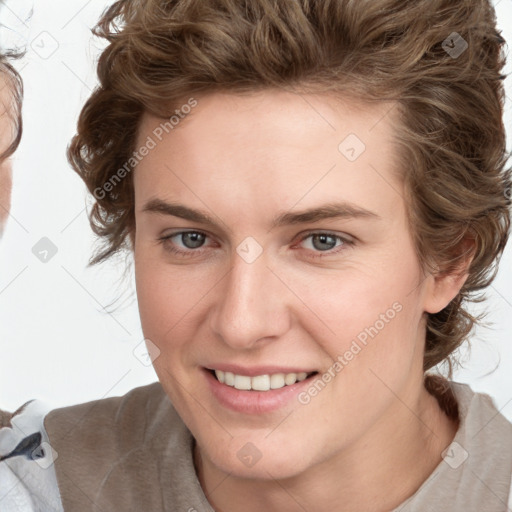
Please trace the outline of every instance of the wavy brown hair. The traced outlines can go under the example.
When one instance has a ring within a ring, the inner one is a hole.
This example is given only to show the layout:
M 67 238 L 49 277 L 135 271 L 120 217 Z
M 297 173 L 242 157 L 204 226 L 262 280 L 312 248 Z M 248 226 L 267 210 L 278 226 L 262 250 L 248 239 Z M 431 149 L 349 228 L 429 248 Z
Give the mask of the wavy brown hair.
M 484 315 L 474 317 L 465 307 L 468 302 L 482 302 L 481 291 L 492 283 L 510 231 L 510 174 L 503 121 L 504 91 L 503 87 L 504 41 L 497 30 L 494 10 L 489 0 L 179 0 L 119 0 L 106 10 L 93 33 L 109 42 L 98 61 L 99 85 L 83 107 L 68 153 L 69 162 L 93 194 L 102 188 L 131 157 L 142 115 L 145 111 L 164 118 L 193 94 L 221 91 L 248 93 L 275 87 L 294 92 L 350 94 L 366 101 L 395 101 L 399 122 L 395 132 L 399 148 L 400 174 L 406 185 L 409 222 L 420 263 L 427 272 L 453 272 L 468 255 L 466 241 L 473 243 L 469 276 L 457 297 L 438 314 L 428 314 L 424 367 L 426 371 L 442 361 L 448 362 L 451 376 L 453 354 Z M 89 217 L 93 229 L 104 243 L 90 263 L 98 263 L 129 245 L 129 236 L 134 231 L 134 196 L 132 180 L 129 176 L 97 197 Z

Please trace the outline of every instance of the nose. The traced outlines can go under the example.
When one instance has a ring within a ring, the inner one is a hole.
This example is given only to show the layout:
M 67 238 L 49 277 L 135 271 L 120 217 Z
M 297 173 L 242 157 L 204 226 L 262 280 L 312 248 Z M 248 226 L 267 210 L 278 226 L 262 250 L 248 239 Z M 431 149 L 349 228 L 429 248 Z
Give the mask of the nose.
M 213 308 L 210 318 L 210 326 L 216 335 L 232 348 L 240 350 L 253 348 L 269 341 L 277 339 L 290 329 L 290 311 L 288 302 L 293 295 L 286 285 L 269 266 L 264 251 L 256 261 L 248 263 L 235 252 L 231 270 L 218 285 Z

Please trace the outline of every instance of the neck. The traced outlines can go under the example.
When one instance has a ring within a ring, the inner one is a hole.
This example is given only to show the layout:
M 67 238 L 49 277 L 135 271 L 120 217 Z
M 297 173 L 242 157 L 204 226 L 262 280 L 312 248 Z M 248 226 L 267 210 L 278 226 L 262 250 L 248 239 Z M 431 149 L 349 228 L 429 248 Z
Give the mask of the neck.
M 212 507 L 218 512 L 254 512 L 262 510 L 285 512 L 301 510 L 342 510 L 346 512 L 384 512 L 394 509 L 415 493 L 442 460 L 441 453 L 452 441 L 458 429 L 458 420 L 450 419 L 441 409 L 437 400 L 421 385 L 413 397 L 398 397 L 394 405 L 383 418 L 351 446 L 319 464 L 296 476 L 282 480 L 252 480 L 225 474 L 213 465 L 196 445 L 194 456 L 197 472 L 202 487 Z

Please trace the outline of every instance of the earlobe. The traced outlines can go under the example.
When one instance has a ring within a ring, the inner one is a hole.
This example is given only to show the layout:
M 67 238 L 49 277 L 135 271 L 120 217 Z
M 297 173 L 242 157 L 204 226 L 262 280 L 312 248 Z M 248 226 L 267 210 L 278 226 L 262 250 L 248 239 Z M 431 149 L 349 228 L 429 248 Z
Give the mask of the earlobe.
M 469 274 L 467 272 L 464 274 L 454 274 L 456 273 L 440 276 L 432 276 L 432 281 L 428 296 L 425 302 L 425 312 L 433 314 L 440 312 L 443 309 L 457 296 L 467 279 Z
M 462 243 L 461 262 L 456 268 L 448 272 L 440 272 L 435 275 L 431 274 L 429 277 L 429 283 L 424 308 L 427 313 L 435 314 L 439 312 L 447 306 L 458 294 L 464 285 L 469 275 L 469 269 L 475 253 L 475 244 L 473 238 L 467 238 Z

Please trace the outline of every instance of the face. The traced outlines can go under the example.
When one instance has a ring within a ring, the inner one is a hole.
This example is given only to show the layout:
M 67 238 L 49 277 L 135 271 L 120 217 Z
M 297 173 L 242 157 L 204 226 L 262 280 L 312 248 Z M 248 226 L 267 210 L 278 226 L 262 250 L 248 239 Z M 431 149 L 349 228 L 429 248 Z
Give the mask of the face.
M 411 397 L 421 384 L 426 311 L 439 311 L 451 298 L 438 292 L 434 279 L 421 273 L 407 223 L 403 186 L 396 175 L 391 104 L 369 105 L 322 95 L 298 95 L 270 90 L 246 96 L 217 93 L 196 98 L 197 106 L 170 131 L 159 128 L 162 120 L 146 115 L 140 127 L 138 147 L 152 146 L 134 172 L 136 219 L 134 250 L 137 290 L 143 329 L 162 385 L 195 438 L 202 455 L 222 472 L 258 478 L 294 476 L 365 443 L 378 424 L 396 428 L 404 413 L 397 408 L 395 393 Z
M 6 83 L 0 75 L 0 156 L 4 153 L 12 142 L 13 132 L 12 120 L 9 114 L 10 110 L 10 92 Z M 2 233 L 10 208 L 10 200 L 12 184 L 12 176 L 11 163 L 10 159 L 4 159 L 0 161 L 0 234 Z

